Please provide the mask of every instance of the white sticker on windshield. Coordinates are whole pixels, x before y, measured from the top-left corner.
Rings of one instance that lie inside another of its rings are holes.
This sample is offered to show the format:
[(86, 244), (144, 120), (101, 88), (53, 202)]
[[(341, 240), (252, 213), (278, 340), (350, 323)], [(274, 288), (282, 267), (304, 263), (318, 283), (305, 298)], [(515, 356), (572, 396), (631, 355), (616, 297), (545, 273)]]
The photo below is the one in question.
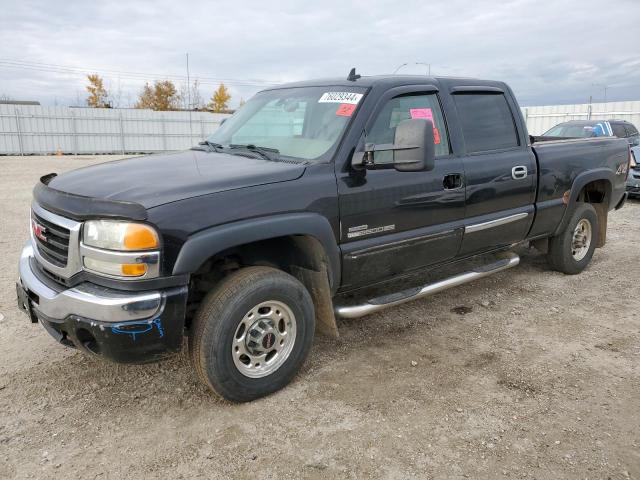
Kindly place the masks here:
[(318, 101), (318, 103), (337, 103), (354, 104), (358, 104), (363, 95), (363, 94), (351, 92), (327, 92), (322, 95)]

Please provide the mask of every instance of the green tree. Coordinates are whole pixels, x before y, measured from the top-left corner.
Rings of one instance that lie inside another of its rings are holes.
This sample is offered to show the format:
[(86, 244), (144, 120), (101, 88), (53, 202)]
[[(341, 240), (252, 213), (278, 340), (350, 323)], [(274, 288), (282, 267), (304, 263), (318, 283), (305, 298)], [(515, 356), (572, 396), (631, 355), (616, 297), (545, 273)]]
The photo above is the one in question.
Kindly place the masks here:
[(103, 79), (97, 74), (89, 74), (87, 77), (89, 84), (85, 87), (89, 94), (87, 101), (87, 105), (94, 108), (109, 108), (110, 106), (108, 100), (108, 93), (104, 86)]
[(158, 111), (177, 110), (180, 106), (180, 97), (174, 84), (168, 80), (163, 81), (155, 81), (153, 86), (146, 82), (141, 92), (135, 105), (135, 108), (144, 109), (150, 109)]
[(216, 112), (223, 112), (228, 110), (228, 104), (231, 98), (231, 96), (228, 90), (224, 84), (220, 84), (218, 88), (214, 93), (208, 106), (208, 108)]

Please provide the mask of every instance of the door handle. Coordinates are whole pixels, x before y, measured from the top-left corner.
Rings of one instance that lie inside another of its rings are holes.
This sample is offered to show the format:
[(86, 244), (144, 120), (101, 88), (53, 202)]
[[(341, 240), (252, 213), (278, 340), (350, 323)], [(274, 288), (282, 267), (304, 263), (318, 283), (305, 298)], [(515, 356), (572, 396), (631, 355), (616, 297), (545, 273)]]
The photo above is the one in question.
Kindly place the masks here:
[(516, 166), (512, 168), (512, 177), (514, 180), (527, 178), (528, 172), (528, 171), (526, 166)]
[(462, 187), (462, 175), (458, 173), (448, 174), (444, 176), (443, 181), (443, 188), (446, 190), (456, 189)]

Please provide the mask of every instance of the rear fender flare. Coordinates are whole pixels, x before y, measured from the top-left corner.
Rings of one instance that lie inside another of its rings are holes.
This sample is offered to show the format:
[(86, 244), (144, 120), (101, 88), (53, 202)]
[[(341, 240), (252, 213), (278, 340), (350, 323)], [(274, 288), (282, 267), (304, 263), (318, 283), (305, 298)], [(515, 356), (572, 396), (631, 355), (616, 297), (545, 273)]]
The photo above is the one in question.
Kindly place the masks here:
[(340, 252), (333, 230), (328, 220), (319, 214), (311, 213), (293, 213), (245, 220), (210, 228), (199, 232), (191, 236), (182, 247), (179, 253), (173, 269), (173, 275), (190, 274), (196, 272), (203, 263), (216, 254), (230, 248), (262, 240), (293, 235), (308, 235), (319, 241), (323, 248), (327, 258), (332, 290), (337, 289), (340, 284), (341, 269)]
[[(615, 179), (615, 175), (610, 169), (600, 168), (581, 173), (575, 178), (571, 187), (569, 200), (560, 223), (554, 233), (554, 236), (560, 234), (565, 228), (571, 217), (571, 214), (577, 202), (579, 194), (586, 185), (595, 181), (604, 181), (609, 185), (605, 197), (605, 202), (611, 202), (611, 194)], [(611, 209), (612, 205), (607, 205), (607, 211)]]

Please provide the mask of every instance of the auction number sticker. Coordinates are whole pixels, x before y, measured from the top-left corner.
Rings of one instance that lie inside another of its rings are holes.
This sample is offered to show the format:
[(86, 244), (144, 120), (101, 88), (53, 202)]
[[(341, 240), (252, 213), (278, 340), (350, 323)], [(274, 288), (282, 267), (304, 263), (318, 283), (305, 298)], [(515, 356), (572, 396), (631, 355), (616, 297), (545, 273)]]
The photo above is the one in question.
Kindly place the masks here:
[(318, 103), (333, 103), (350, 104), (357, 105), (363, 96), (363, 94), (351, 92), (325, 92), (318, 101)]

